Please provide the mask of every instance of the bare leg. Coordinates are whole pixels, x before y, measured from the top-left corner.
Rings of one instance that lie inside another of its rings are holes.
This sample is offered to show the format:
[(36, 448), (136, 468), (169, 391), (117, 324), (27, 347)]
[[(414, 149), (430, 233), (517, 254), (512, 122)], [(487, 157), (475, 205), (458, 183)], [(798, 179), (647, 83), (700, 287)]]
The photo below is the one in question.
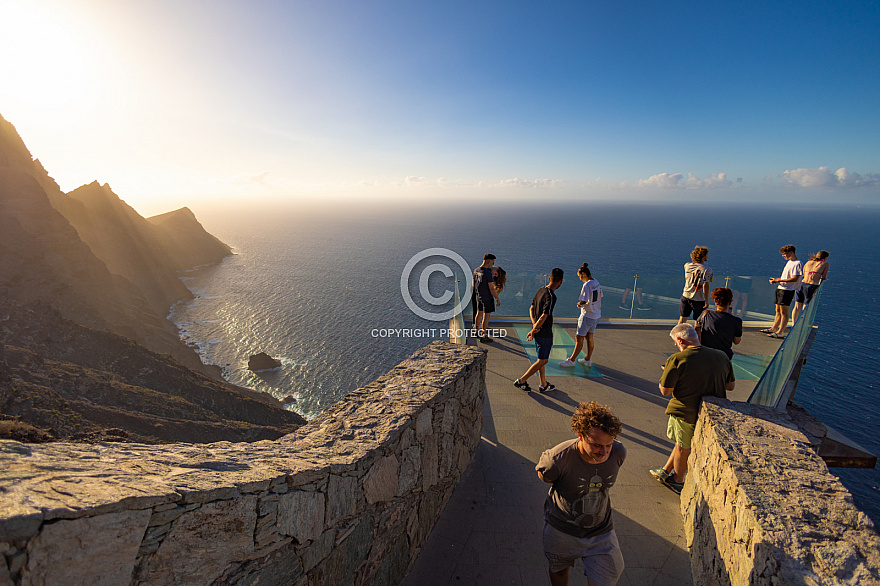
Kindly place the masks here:
[(583, 347), (584, 341), (584, 337), (577, 335), (576, 338), (576, 345), (574, 350), (572, 354), (569, 359), (572, 362), (576, 360)]
[(684, 482), (685, 476), (688, 470), (688, 459), (691, 449), (685, 449), (676, 444), (673, 450), (673, 455), (675, 475), (673, 479), (677, 482)]
[(779, 329), (777, 333), (781, 336), (784, 332), (789, 320), (789, 307), (785, 306), (778, 306), (782, 309), (781, 319), (781, 323)]
[(791, 320), (793, 325), (797, 323), (798, 316), (804, 308), (804, 304), (800, 302), (796, 302), (793, 310)]
[(549, 360), (544, 360), (542, 361), (538, 361), (542, 363), (541, 364), (538, 370), (542, 388), (547, 386), (547, 381), (545, 375), (545, 366)]
[(481, 330), (484, 336), (488, 337), (488, 325), (491, 314), (483, 311), (483, 317), (482, 321)]
[(741, 293), (742, 301), (742, 303), (740, 311), (740, 315), (741, 319), (744, 319), (746, 313), (746, 309), (748, 298), (748, 294), (745, 293)]
[(540, 371), (542, 380), (544, 378), (543, 371), (543, 367), (549, 360), (538, 360), (532, 364), (524, 374), (519, 379), (520, 382), (525, 382), (536, 372)]
[(569, 568), (565, 568), (565, 569), (557, 573), (550, 571), (549, 574), (551, 586), (567, 586), (569, 578)]
[(688, 317), (684, 316), (680, 316), (678, 323), (679, 324), (687, 323)]
[(484, 314), (482, 310), (477, 310), (474, 315), (473, 326), (476, 331), (477, 337), (482, 337), (481, 331), (480, 329)]
[(779, 305), (775, 305), (775, 314), (773, 326), (769, 330), (778, 334), (782, 332), (779, 328), (783, 321), (783, 316), (786, 315), (786, 307)]
[[(593, 332), (589, 332), (586, 337), (587, 349), (585, 356), (586, 360), (590, 361), (593, 353), (594, 347), (594, 336)], [(579, 342), (581, 341), (581, 337), (579, 337)]]

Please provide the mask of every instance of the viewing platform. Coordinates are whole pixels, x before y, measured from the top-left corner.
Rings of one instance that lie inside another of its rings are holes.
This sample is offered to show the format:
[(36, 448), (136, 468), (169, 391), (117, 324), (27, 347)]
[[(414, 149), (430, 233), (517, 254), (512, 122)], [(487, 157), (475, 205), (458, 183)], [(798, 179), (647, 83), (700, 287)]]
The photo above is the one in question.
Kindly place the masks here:
[[(546, 375), (557, 388), (545, 394), (537, 393), (537, 373), (530, 380), (533, 391), (526, 394), (511, 383), (524, 373), (533, 359), (527, 356), (511, 321), (491, 320), (490, 327), (506, 328), (508, 335), (490, 344), (478, 344), (488, 352), (482, 439), (473, 460), (463, 476), (407, 578), (405, 585), (531, 585), (550, 584), (542, 546), (543, 506), (549, 487), (535, 474), (535, 465), (543, 451), (575, 436), (570, 427), (571, 416), (579, 402), (594, 401), (608, 405), (624, 424), (619, 440), (626, 446), (628, 455), (614, 487), (610, 491), (614, 523), (623, 551), (626, 568), (619, 585), (679, 586), (692, 583), (678, 496), (650, 475), (648, 469), (663, 466), (673, 446), (666, 436), (667, 417), (664, 413), (668, 399), (659, 393), (658, 382), (666, 356), (677, 351), (669, 335), (670, 325), (611, 325), (603, 323), (596, 329), (593, 367), (588, 377), (582, 365), (562, 370), (558, 364), (572, 348), (555, 343)], [(778, 349), (780, 342), (748, 328), (736, 350), (739, 355), (770, 358)], [(739, 368), (736, 389), (727, 395), (731, 400), (746, 401), (755, 386), (758, 376), (745, 381)], [(570, 573), (570, 584), (588, 584), (579, 563)], [(555, 320), (570, 337), (575, 336), (573, 319)]]

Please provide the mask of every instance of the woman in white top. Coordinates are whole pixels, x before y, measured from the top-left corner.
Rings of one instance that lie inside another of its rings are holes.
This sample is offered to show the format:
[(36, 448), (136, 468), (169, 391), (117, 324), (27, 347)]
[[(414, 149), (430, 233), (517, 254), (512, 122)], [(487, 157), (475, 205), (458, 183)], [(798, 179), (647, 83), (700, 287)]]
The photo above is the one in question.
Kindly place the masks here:
[[(583, 283), (582, 290), (577, 305), (581, 310), (576, 335), (576, 345), (571, 357), (559, 363), (561, 367), (571, 367), (575, 366), (575, 360), (589, 369), (591, 368), (591, 359), (594, 348), (594, 333), (598, 322), (601, 316), (601, 300), (603, 296), (601, 286), (592, 276), (587, 263), (583, 263), (577, 272), (578, 276)], [(576, 359), (583, 348), (585, 339), (587, 348), (584, 358)]]

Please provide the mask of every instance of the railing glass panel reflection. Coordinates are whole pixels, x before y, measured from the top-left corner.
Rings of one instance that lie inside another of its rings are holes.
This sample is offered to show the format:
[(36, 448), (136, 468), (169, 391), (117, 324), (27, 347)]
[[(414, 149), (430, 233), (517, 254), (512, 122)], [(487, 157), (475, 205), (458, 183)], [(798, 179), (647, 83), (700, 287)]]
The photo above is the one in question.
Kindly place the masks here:
[[(681, 275), (597, 275), (595, 277), (603, 288), (602, 313), (603, 320), (652, 320), (677, 321), (679, 314), (679, 303), (682, 291), (683, 279)], [(772, 322), (774, 314), (774, 299), (776, 286), (769, 284), (769, 277), (749, 276), (716, 276), (715, 281), (710, 284), (710, 290), (719, 287), (730, 287), (735, 295), (732, 308), (733, 314), (747, 322)], [(529, 273), (508, 273), (507, 284), (500, 297), (501, 302), (492, 317), (528, 318), (531, 301), (538, 289), (548, 283), (545, 275)], [(576, 317), (580, 314), (576, 306), (582, 284), (575, 274), (569, 272), (562, 286), (556, 292), (558, 300), (554, 313), (555, 317)], [(473, 315), (469, 305), (464, 310), (466, 315)]]

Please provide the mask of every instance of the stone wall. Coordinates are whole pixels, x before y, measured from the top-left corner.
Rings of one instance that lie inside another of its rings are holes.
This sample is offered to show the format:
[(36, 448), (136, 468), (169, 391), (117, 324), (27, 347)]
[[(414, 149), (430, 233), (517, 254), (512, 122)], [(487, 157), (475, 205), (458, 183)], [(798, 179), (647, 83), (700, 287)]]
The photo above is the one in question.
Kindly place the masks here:
[(396, 584), (405, 576), (480, 441), (486, 362), (484, 350), (435, 341), (365, 388), (358, 389), (297, 432), (273, 442), (149, 445), (129, 444), (57, 444), (28, 445), (7, 441), (0, 443), (0, 586), (18, 585), (139, 584), (309, 585)]
[(870, 519), (855, 507), (850, 494), (811, 448), (808, 440), (786, 414), (768, 408), (714, 398), (704, 400), (692, 446), (689, 471), (681, 500), (681, 505), (694, 580), (697, 585), (796, 585), (880, 584), (880, 539)]

